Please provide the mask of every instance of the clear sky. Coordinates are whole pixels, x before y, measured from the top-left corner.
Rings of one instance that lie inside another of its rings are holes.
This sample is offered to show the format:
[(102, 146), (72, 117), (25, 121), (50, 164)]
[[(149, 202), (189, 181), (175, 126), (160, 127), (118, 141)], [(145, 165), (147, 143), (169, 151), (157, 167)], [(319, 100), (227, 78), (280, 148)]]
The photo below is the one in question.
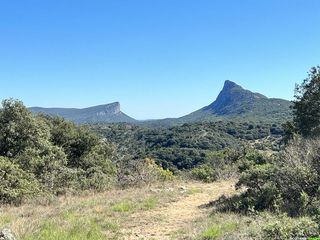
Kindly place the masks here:
[(320, 0), (315, 0), (0, 0), (0, 99), (11, 97), (20, 99), (28, 106), (57, 107), (83, 107), (119, 101), (125, 113), (138, 119), (176, 117), (184, 115), (211, 103), (216, 97), (222, 87), (224, 80), (229, 79), (248, 89), (273, 97), (292, 99), (294, 85), (302, 81), (311, 67), (320, 64)]

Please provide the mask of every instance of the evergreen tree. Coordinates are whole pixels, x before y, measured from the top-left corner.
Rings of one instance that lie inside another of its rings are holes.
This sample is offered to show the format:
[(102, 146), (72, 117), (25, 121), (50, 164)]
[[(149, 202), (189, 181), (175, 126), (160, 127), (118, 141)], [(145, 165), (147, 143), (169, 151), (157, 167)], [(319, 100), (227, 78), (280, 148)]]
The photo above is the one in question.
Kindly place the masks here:
[(296, 100), (293, 103), (294, 125), (298, 133), (306, 137), (316, 136), (320, 134), (320, 65), (311, 69), (308, 76), (301, 85), (297, 85), (295, 91), (295, 96)]

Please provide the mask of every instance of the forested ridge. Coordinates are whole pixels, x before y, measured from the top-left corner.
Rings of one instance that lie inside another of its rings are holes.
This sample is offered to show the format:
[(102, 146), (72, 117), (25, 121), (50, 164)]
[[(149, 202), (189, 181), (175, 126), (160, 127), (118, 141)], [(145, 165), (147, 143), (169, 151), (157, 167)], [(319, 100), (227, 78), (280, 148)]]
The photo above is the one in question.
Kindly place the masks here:
[[(91, 128), (107, 141), (117, 144), (118, 147), (126, 153), (137, 159), (147, 157), (154, 158), (161, 165), (172, 170), (179, 169), (190, 169), (202, 163), (206, 162), (207, 158), (210, 153), (224, 150), (240, 150), (249, 146), (249, 145), (256, 149), (260, 149), (278, 151), (282, 143), (282, 138), (285, 133), (280, 124), (273, 124), (261, 122), (243, 122), (221, 121), (219, 122), (203, 122), (184, 124), (180, 126), (165, 128), (147, 128), (142, 126), (127, 124), (94, 125)], [(263, 141), (262, 145), (259, 141)]]

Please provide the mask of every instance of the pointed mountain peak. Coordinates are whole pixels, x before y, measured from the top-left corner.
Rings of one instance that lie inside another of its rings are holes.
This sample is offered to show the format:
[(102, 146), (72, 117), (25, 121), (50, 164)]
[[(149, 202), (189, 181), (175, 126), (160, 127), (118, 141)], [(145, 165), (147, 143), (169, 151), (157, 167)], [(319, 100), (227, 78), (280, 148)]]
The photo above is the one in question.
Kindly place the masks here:
[(205, 106), (205, 110), (209, 110), (219, 115), (223, 115), (236, 112), (243, 112), (250, 111), (253, 104), (260, 99), (268, 99), (263, 95), (258, 93), (254, 93), (241, 87), (241, 86), (229, 80), (225, 80), (224, 86), (222, 90), (219, 94), (215, 102), (206, 107)]
[(224, 83), (224, 84), (223, 88), (221, 92), (229, 92), (234, 90), (243, 91), (245, 90), (239, 85), (232, 81), (228, 80), (227, 79)]
[(223, 89), (224, 88), (228, 88), (227, 89), (235, 87), (242, 87), (238, 85), (234, 82), (229, 80), (225, 80), (224, 85)]

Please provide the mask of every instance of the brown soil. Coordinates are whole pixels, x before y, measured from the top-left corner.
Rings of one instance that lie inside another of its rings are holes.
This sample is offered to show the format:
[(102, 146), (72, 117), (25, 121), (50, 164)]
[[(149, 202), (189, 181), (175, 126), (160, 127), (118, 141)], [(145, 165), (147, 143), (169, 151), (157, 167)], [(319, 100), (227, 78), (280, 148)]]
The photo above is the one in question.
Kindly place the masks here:
[(234, 193), (234, 181), (222, 181), (209, 184), (196, 182), (188, 183), (181, 187), (181, 191), (185, 193), (176, 201), (156, 208), (152, 210), (136, 213), (131, 215), (127, 225), (122, 232), (125, 240), (143, 239), (146, 240), (154, 239), (158, 240), (175, 239), (190, 239), (185, 232), (192, 226), (194, 222), (202, 218), (209, 216), (211, 210), (201, 207), (216, 199), (223, 195), (230, 195)]

